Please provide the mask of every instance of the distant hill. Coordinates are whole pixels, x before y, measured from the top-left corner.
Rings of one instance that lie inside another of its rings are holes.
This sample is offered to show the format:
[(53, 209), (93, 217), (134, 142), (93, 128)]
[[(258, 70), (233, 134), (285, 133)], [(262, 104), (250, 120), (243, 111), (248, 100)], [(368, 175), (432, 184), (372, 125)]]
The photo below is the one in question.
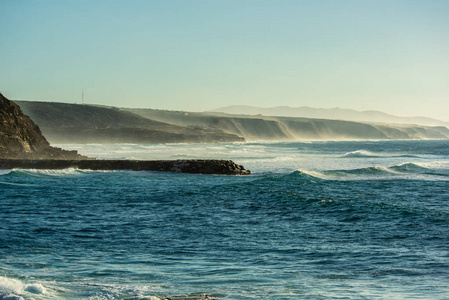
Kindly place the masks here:
[(248, 141), (291, 141), (305, 139), (315, 140), (330, 139), (449, 139), (449, 129), (443, 126), (402, 125), (398, 124), (373, 124), (349, 121), (307, 118), (275, 117), (256, 115), (235, 115), (210, 112), (200, 113), (147, 109), (125, 109), (134, 113), (153, 120), (184, 126), (200, 126), (213, 129), (221, 130), (244, 137)]
[(244, 139), (234, 134), (227, 133), (220, 130), (209, 130), (199, 127), (180, 126), (152, 120), (117, 108), (102, 107), (87, 105), (47, 102), (26, 101), (15, 101), (30, 118), (38, 124), (44, 134), (51, 143), (153, 143), (226, 142), (244, 141)]
[(253, 115), (276, 116), (295, 117), (316, 118), (320, 119), (343, 120), (360, 122), (377, 123), (413, 124), (432, 126), (442, 126), (449, 127), (449, 123), (434, 119), (425, 117), (400, 117), (388, 114), (378, 111), (358, 111), (349, 109), (333, 108), (329, 109), (315, 108), (305, 106), (301, 107), (295, 107), (281, 106), (269, 108), (264, 108), (240, 105), (234, 105), (215, 109), (209, 112), (219, 112), (231, 114)]
[(443, 126), (406, 125), (375, 123), (309, 118), (289, 117), (277, 117), (257, 115), (234, 115), (214, 112), (200, 113), (147, 109), (132, 109), (61, 103), (25, 101), (16, 101), (27, 115), (31, 117), (39, 126), (44, 134), (51, 143), (187, 143), (191, 142), (202, 143), (254, 141), (281, 141), (337, 139), (449, 139), (449, 129)]

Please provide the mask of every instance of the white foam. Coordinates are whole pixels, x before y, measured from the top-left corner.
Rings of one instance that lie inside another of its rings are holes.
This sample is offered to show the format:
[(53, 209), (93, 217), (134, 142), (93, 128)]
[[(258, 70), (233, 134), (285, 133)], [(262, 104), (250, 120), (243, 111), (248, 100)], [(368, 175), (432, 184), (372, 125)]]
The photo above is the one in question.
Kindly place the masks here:
[(358, 150), (350, 152), (349, 152), (343, 155), (343, 157), (374, 157), (379, 155), (370, 151), (366, 150)]
[[(355, 150), (343, 154), (337, 149), (329, 151), (327, 142), (317, 142), (319, 147), (304, 147), (304, 142), (292, 143), (266, 142), (264, 143), (235, 143), (213, 144), (141, 144), (69, 145), (63, 145), (66, 149), (79, 149), (81, 154), (104, 159), (130, 159), (147, 160), (180, 159), (184, 158), (193, 159), (230, 159), (250, 170), (254, 174), (277, 173), (289, 173), (298, 169), (313, 170), (321, 173), (313, 176), (330, 178), (326, 171), (339, 170), (351, 170), (369, 168), (378, 166), (386, 168), (388, 172), (383, 173), (384, 178), (398, 174), (388, 167), (401, 165), (410, 161), (415, 164), (428, 169), (436, 170), (445, 169), (439, 172), (443, 174), (449, 173), (449, 163), (446, 157), (439, 158), (432, 156), (430, 160), (422, 156), (414, 158), (407, 156), (407, 160), (401, 155), (371, 150), (362, 141)], [(361, 178), (383, 177), (380, 172), (376, 177), (372, 174), (363, 175), (359, 174)], [(420, 178), (430, 175), (422, 174)], [(413, 174), (409, 173), (406, 178)], [(357, 177), (353, 174), (351, 178)]]
[(23, 292), (24, 288), (24, 284), (20, 281), (16, 279), (12, 279), (5, 277), (0, 277), (0, 292), (18, 293)]
[(0, 169), (0, 177), (2, 175), (6, 175), (10, 173), (12, 170), (8, 169)]
[(0, 184), (6, 185), (19, 186), (30, 186), (30, 184), (26, 184), (16, 183), (6, 182), (0, 181)]
[(31, 284), (26, 286), (24, 290), (30, 293), (35, 294), (45, 294), (47, 291), (43, 285), (41, 284), (37, 283), (35, 284)]
[(414, 164), (423, 168), (432, 169), (445, 170), (449, 170), (449, 162), (439, 161), (434, 161), (432, 162), (415, 162)]
[(38, 283), (26, 284), (19, 280), (1, 276), (0, 279), (0, 300), (20, 300), (24, 299), (23, 297), (28, 298), (33, 295), (40, 295), (47, 294), (47, 290), (42, 284)]
[(102, 171), (86, 170), (82, 170), (74, 168), (69, 168), (65, 169), (16, 169), (14, 170), (15, 172), (37, 177), (57, 177), (74, 176), (83, 175), (95, 172), (104, 172)]
[(23, 297), (12, 294), (1, 294), (1, 290), (0, 292), (0, 300), (24, 300), (24, 298)]

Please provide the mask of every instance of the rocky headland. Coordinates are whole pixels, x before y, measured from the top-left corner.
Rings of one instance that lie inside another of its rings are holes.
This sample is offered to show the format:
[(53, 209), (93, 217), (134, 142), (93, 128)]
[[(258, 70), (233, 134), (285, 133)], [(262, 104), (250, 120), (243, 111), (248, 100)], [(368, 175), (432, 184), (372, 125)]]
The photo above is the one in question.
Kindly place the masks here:
[(6, 98), (0, 92), (0, 159), (88, 159), (80, 155), (75, 151), (68, 151), (51, 146), (41, 132), (38, 126), (26, 115), (22, 111), (18, 105)]
[(229, 160), (170, 160), (148, 161), (126, 160), (97, 160), (80, 155), (75, 151), (69, 151), (50, 146), (50, 144), (41, 132), (38, 126), (26, 115), (22, 111), (18, 105), (6, 98), (0, 92), (0, 169), (11, 169), (15, 168), (24, 169), (59, 169), (72, 168), (94, 170), (125, 170), (148, 171), (158, 171), (192, 173), (211, 174), (238, 175), (247, 175), (251, 172)]

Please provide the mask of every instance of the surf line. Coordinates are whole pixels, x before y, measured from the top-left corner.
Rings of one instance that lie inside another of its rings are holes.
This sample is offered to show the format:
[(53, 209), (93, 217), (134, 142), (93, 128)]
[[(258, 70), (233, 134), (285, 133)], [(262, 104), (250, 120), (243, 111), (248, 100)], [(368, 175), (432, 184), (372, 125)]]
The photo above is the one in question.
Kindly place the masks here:
[(146, 171), (158, 171), (184, 173), (209, 174), (234, 175), (251, 175), (250, 171), (230, 160), (140, 160), (29, 160), (7, 159), (0, 159), (0, 169), (64, 169), (71, 168), (87, 170), (123, 170)]

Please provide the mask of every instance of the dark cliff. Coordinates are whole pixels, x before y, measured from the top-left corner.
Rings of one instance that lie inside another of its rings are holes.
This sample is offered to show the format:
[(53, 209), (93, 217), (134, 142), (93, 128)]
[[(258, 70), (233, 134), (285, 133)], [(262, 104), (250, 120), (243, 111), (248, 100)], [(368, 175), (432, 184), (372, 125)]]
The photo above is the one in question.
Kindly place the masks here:
[(0, 92), (0, 159), (77, 159), (84, 158), (75, 151), (68, 151), (53, 147), (51, 147), (49, 143), (42, 134), (38, 126), (27, 116), (23, 113), (19, 106), (6, 98)]

